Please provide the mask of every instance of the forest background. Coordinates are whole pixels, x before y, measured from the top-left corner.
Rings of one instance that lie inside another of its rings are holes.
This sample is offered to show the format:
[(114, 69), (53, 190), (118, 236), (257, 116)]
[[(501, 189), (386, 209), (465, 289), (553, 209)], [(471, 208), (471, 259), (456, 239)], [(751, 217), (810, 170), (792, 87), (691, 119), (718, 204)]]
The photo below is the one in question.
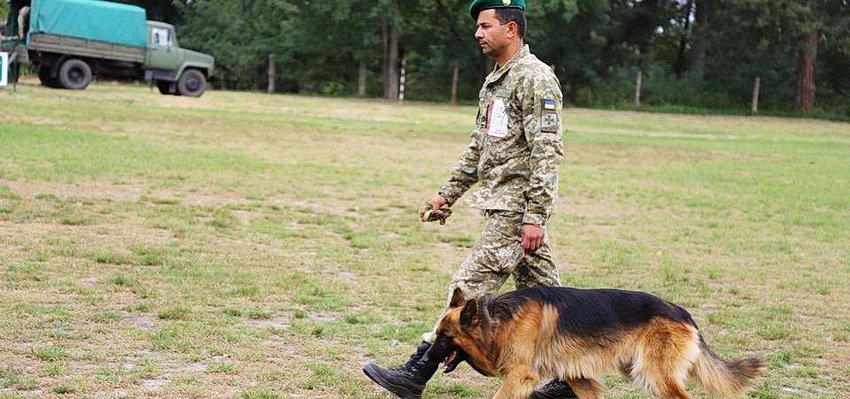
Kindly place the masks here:
[[(539, 58), (553, 67), (562, 84), (566, 102), (575, 106), (605, 108), (634, 108), (639, 72), (641, 76), (640, 106), (667, 111), (711, 113), (750, 113), (756, 77), (759, 81), (759, 111), (776, 114), (793, 113), (841, 119), (850, 117), (850, 0), (529, 0), (527, 10), (529, 25), (526, 41)], [(474, 22), (467, 11), (469, 0), (132, 0), (123, 2), (145, 7), (150, 19), (175, 23), (181, 46), (213, 54), (217, 60), (216, 88), (232, 90), (268, 90), (323, 95), (398, 98), (402, 69), (405, 75), (404, 95), (406, 99), (443, 102), (467, 102), (476, 100), (480, 84), (493, 65), (473, 40)], [(276, 67), (273, 81), (268, 75), (270, 60)]]

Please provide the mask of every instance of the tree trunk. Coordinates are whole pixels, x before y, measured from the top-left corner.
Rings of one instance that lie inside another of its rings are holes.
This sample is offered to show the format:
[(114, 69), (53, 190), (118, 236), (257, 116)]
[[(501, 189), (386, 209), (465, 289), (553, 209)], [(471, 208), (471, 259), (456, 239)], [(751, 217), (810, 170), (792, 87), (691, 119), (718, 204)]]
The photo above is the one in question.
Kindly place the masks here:
[(692, 74), (699, 78), (703, 78), (705, 71), (705, 61), (707, 36), (709, 31), (708, 27), (710, 10), (709, 5), (710, 0), (695, 0), (694, 24), (691, 57), (691, 65), (690, 69)]
[(361, 60), (359, 66), (358, 80), (358, 84), (357, 97), (366, 97), (366, 88), (367, 66), (366, 61)]
[(684, 31), (680, 38), (676, 61), (674, 65), (674, 71), (679, 79), (684, 73), (687, 69), (686, 54), (687, 45), (690, 39), (691, 33), (691, 18), (694, 8), (693, 0), (689, 0), (687, 3), (687, 12), (684, 19)]
[(805, 112), (810, 111), (814, 108), (815, 100), (815, 73), (818, 39), (818, 33), (815, 31), (804, 36), (801, 41), (801, 47), (799, 51), (799, 57), (795, 97), (792, 109), (795, 112)]
[(383, 46), (381, 72), (381, 80), (383, 85), (384, 93), (384, 97), (386, 97), (386, 83), (388, 78), (388, 74), (387, 61), (386, 59), (388, 51), (387, 34), (388, 27), (386, 23), (383, 23), (381, 27), (381, 38)]
[(453, 66), (452, 82), (451, 86), (451, 90), (450, 103), (453, 104), (457, 104), (457, 96), (459, 76), (459, 65), (455, 63)]
[(399, 90), (399, 51), (398, 32), (394, 22), (386, 22), (383, 27), (382, 33), (384, 45), (384, 58), (383, 71), (384, 80), (383, 84), (384, 88), (384, 98), (396, 100), (398, 98)]

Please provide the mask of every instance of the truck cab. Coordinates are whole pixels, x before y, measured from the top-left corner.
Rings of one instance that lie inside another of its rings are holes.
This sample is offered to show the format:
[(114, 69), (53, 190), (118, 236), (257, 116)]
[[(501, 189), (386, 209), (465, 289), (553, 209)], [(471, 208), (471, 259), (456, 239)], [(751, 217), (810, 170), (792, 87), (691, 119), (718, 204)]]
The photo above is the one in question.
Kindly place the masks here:
[(178, 44), (173, 25), (156, 21), (147, 21), (147, 47), (142, 68), (144, 72), (144, 80), (156, 82), (159, 89), (163, 94), (181, 94), (188, 95), (205, 89), (207, 78), (214, 75), (214, 58), (206, 54), (182, 48)]

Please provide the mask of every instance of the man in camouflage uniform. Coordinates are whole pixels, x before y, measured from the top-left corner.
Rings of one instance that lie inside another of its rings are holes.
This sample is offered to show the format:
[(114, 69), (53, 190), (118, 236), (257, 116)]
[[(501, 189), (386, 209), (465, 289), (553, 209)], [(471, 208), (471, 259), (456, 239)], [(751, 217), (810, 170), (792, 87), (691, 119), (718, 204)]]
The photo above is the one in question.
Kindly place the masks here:
[[(486, 218), (485, 226), (476, 245), (453, 277), (449, 289), (449, 300), (456, 287), (469, 297), (498, 292), (509, 276), (513, 276), (518, 289), (539, 285), (560, 286), (559, 275), (545, 236), (545, 225), (554, 210), (557, 199), (559, 167), (563, 157), (561, 122), (562, 96), (559, 82), (552, 70), (533, 55), (523, 41), (525, 25), (524, 0), (474, 0), (470, 6), (470, 13), (477, 22), (476, 37), (483, 52), (495, 60), (497, 65), (487, 77), (480, 92), (479, 111), (470, 141), (448, 180), (428, 203), (432, 211), (437, 212), (451, 206), (476, 182), (481, 186), (468, 200), (469, 205), (482, 210)], [(442, 359), (422, 358), (436, 337), (433, 331), (423, 335), (423, 342), (405, 365), (385, 369), (371, 362), (362, 369), (374, 381), (399, 397), (417, 399)], [(531, 395), (534, 399), (574, 398), (575, 394), (565, 382), (553, 381)]]

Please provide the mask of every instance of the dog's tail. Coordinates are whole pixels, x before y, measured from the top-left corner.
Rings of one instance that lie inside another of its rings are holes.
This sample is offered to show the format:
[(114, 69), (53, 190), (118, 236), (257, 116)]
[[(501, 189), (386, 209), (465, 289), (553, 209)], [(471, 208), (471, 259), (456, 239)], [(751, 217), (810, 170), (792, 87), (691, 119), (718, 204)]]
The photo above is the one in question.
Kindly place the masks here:
[(729, 360), (724, 360), (717, 356), (700, 335), (700, 354), (696, 360), (690, 372), (691, 376), (695, 378), (707, 389), (722, 397), (732, 397), (736, 396), (746, 389), (752, 379), (760, 375), (763, 364), (761, 360), (751, 357)]

